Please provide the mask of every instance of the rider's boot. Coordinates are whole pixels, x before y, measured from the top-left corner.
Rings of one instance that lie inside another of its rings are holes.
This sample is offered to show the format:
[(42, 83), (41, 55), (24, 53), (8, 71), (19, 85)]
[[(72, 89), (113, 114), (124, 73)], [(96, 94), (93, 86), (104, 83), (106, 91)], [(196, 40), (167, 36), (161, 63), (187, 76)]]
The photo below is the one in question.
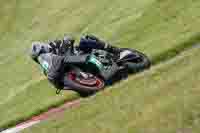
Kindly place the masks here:
[(95, 42), (97, 45), (95, 46), (99, 48), (98, 49), (106, 50), (107, 51), (113, 53), (117, 55), (120, 53), (120, 49), (116, 47), (111, 45), (100, 39), (93, 35), (86, 35), (85, 38), (87, 40), (91, 40)]
[(120, 51), (120, 49), (105, 42), (96, 37), (97, 36), (91, 35), (86, 35), (87, 40), (88, 39), (95, 40), (97, 42), (98, 42), (99, 45), (103, 45), (101, 46), (105, 49), (103, 50), (107, 50), (109, 52), (115, 53), (119, 53)]
[(93, 40), (98, 42), (99, 41), (100, 41), (96, 36), (89, 34), (90, 35), (86, 35), (85, 38), (88, 39)]

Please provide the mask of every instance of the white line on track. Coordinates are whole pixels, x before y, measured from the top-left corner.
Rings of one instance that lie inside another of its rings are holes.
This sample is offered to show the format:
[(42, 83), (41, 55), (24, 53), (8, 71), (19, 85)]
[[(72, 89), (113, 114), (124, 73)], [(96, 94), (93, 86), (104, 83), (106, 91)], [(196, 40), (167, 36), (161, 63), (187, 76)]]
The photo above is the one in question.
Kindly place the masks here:
[(6, 130), (1, 132), (2, 133), (17, 133), (21, 131), (26, 128), (30, 127), (36, 124), (40, 123), (40, 120), (36, 120), (38, 121), (33, 121), (20, 125)]

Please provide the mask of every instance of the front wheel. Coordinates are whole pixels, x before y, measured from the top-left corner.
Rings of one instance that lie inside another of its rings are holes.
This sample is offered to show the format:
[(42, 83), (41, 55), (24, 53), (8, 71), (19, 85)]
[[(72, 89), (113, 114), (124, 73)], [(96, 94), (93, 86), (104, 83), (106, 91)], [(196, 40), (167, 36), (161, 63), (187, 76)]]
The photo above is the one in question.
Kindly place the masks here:
[(105, 86), (104, 80), (103, 80), (100, 78), (90, 73), (84, 72), (80, 72), (80, 71), (78, 72), (73, 70), (68, 72), (67, 72), (64, 77), (64, 85), (80, 93), (81, 94), (91, 94), (98, 91), (102, 90)]
[(122, 53), (124, 51), (129, 51), (131, 52), (128, 56), (124, 58), (123, 65), (124, 65), (129, 69), (127, 70), (131, 73), (139, 72), (144, 70), (150, 68), (151, 64), (151, 63), (148, 57), (144, 54), (136, 50), (130, 49), (122, 49)]

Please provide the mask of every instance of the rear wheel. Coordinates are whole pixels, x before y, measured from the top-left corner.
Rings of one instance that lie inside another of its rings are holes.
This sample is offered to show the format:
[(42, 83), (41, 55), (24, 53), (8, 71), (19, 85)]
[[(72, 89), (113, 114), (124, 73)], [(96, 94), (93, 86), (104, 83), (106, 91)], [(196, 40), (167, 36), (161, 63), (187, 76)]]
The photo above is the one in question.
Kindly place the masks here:
[(84, 72), (78, 72), (73, 70), (71, 71), (70, 71), (65, 74), (64, 81), (64, 85), (82, 94), (89, 94), (102, 90), (105, 86), (105, 85), (104, 81), (100, 78), (90, 73)]

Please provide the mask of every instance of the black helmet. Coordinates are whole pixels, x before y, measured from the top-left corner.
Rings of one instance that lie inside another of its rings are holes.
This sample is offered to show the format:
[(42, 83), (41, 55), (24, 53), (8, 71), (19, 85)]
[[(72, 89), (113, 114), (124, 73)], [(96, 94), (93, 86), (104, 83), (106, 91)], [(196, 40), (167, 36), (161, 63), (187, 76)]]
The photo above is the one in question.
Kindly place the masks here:
[(35, 61), (39, 55), (43, 53), (47, 53), (50, 52), (50, 47), (49, 49), (48, 45), (40, 43), (41, 42), (36, 42), (32, 43), (32, 45), (30, 55)]

